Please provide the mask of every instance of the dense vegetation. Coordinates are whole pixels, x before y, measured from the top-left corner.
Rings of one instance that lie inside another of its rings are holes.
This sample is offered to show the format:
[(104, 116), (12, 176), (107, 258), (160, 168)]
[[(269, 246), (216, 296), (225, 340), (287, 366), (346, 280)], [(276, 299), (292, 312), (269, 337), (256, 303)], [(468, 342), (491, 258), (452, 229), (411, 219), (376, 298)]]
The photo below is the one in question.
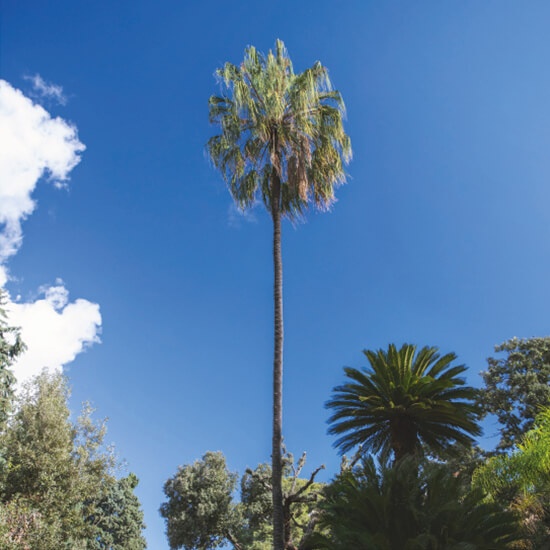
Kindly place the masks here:
[(0, 548), (15, 550), (35, 549), (40, 550), (143, 550), (146, 546), (142, 533), (144, 526), (140, 502), (134, 492), (138, 482), (134, 473), (124, 477), (117, 475), (121, 469), (111, 449), (104, 447), (106, 423), (93, 421), (93, 410), (88, 403), (83, 405), (81, 414), (75, 423), (71, 421), (68, 405), (69, 390), (66, 379), (63, 375), (43, 373), (14, 394), (15, 379), (9, 367), (24, 348), (16, 328), (8, 326), (4, 311), (0, 311), (0, 377), (2, 384), (0, 447)]
[[(334, 444), (342, 451), (353, 451), (351, 458), (343, 457), (340, 471), (329, 484), (315, 483), (316, 469), (309, 479), (300, 477), (305, 458), (295, 468), (292, 456), (285, 453), (284, 501), (285, 505), (285, 548), (289, 550), (323, 549), (328, 550), (504, 550), (508, 549), (545, 550), (550, 544), (550, 402), (541, 395), (538, 413), (530, 431), (512, 438), (512, 452), (486, 452), (476, 446), (474, 436), (480, 435), (480, 402), (491, 398), (491, 381), (479, 391), (467, 386), (462, 376), (467, 367), (454, 364), (455, 354), (439, 355), (436, 348), (390, 347), (386, 350), (364, 351), (369, 366), (362, 369), (345, 368), (346, 383), (337, 387), (327, 405), (331, 412), (329, 432), (341, 437)], [(262, 464), (242, 477), (240, 502), (233, 499), (239, 476), (228, 472), (222, 453), (207, 453), (201, 460), (181, 467), (165, 486), (166, 501), (161, 507), (171, 548), (208, 549), (228, 544), (237, 550), (272, 548), (269, 515), (271, 510), (269, 466)], [(546, 338), (523, 341), (523, 357), (514, 356), (514, 365), (508, 368), (510, 380), (521, 379), (525, 372), (537, 372), (537, 380), (550, 384), (548, 360), (530, 352)], [(514, 391), (519, 405), (530, 396)]]

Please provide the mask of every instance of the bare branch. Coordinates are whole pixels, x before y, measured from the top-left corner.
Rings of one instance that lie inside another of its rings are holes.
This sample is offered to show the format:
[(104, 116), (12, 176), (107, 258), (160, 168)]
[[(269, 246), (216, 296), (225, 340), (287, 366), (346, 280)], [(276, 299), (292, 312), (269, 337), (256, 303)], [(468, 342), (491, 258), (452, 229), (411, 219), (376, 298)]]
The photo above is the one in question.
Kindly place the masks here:
[(293, 495), (294, 499), (306, 491), (314, 482), (316, 476), (320, 471), (325, 469), (325, 465), (323, 465), (314, 470), (306, 484), (305, 484)]
[(306, 452), (304, 451), (300, 459), (299, 459), (297, 471), (296, 476), (299, 476), (306, 462)]

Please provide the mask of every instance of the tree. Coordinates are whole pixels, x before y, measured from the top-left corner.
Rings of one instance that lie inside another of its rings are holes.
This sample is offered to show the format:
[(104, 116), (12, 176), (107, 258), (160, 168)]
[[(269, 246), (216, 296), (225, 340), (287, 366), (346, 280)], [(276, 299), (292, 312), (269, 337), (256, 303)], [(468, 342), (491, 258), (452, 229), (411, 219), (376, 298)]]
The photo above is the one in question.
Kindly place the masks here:
[(502, 358), (488, 358), (489, 369), (482, 374), (486, 386), (480, 392), (479, 401), (484, 411), (496, 415), (501, 426), (500, 430), (501, 438), (497, 450), (506, 450), (512, 448), (516, 440), (532, 428), (536, 416), (542, 408), (550, 406), (550, 337), (523, 339), (513, 338), (495, 347), (495, 353), (506, 353)]
[(271, 214), (273, 225), (274, 306), (273, 420), (272, 454), (273, 520), (274, 550), (283, 550), (284, 540), (282, 481), (282, 393), (283, 335), (281, 232), (281, 217), (292, 219), (300, 218), (311, 204), (320, 210), (328, 209), (334, 201), (334, 187), (346, 181), (343, 166), (351, 157), (350, 139), (344, 132), (342, 121), (344, 106), (340, 93), (332, 90), (327, 69), (318, 62), (302, 73), (295, 74), (283, 43), (278, 39), (275, 52), (264, 56), (252, 46), (246, 49), (243, 62), (238, 66), (227, 63), (215, 73), (225, 89), (221, 96), (212, 96), (209, 101), (210, 122), (219, 126), (222, 132), (208, 140), (207, 149), (214, 164), (221, 171), (233, 198), (241, 208), (245, 209), (261, 199)]
[(320, 521), (325, 530), (313, 538), (308, 549), (319, 548), (330, 550), (460, 550), (506, 550), (521, 538), (516, 516), (498, 504), (485, 502), (483, 493), (480, 489), (464, 492), (464, 484), (443, 465), (418, 464), (414, 457), (407, 457), (392, 468), (383, 463), (378, 470), (373, 459), (366, 459), (356, 467), (344, 470), (325, 490)]
[[(317, 501), (323, 486), (315, 481), (316, 476), (325, 466), (319, 467), (313, 471), (308, 480), (299, 477), (306, 463), (305, 451), (295, 465), (294, 456), (283, 447), (283, 509), (284, 531), (285, 535), (284, 546), (286, 550), (300, 550), (305, 547), (317, 524), (318, 518)], [(254, 470), (248, 469), (241, 481), (241, 501), (247, 526), (243, 530), (242, 539), (247, 550), (270, 550), (271, 546), (268, 542), (273, 526), (269, 524), (268, 519), (272, 514), (272, 502), (267, 498), (271, 492), (271, 468), (265, 464), (261, 464)]]
[[(75, 550), (94, 548), (98, 537), (98, 522), (89, 519), (98, 516), (99, 507), (116, 489), (117, 481), (115, 476), (116, 462), (111, 449), (105, 449), (103, 444), (106, 428), (104, 422), (94, 422), (91, 416), (93, 411), (88, 404), (84, 404), (82, 413), (74, 425), (70, 420), (70, 412), (67, 405), (69, 390), (64, 375), (44, 373), (26, 385), (17, 400), (15, 413), (1, 439), (7, 466), (1, 471), (0, 492), (4, 520), (0, 520), (9, 537), (16, 536), (25, 543), (31, 538), (30, 547), (45, 550), (68, 548)], [(110, 522), (102, 515), (103, 525)]]
[[(222, 452), (207, 452), (200, 460), (179, 467), (177, 473), (165, 483), (164, 488), (167, 501), (161, 505), (160, 512), (166, 521), (166, 532), (171, 549), (202, 550), (211, 550), (230, 543), (235, 550), (270, 550), (273, 546), (268, 542), (272, 535), (271, 468), (266, 464), (261, 464), (254, 470), (248, 469), (241, 479), (241, 502), (234, 503), (232, 496), (237, 486), (238, 475), (228, 471)], [(301, 550), (312, 533), (317, 522), (316, 501), (321, 488), (320, 484), (314, 482), (315, 477), (322, 468), (315, 470), (308, 480), (299, 477), (305, 463), (305, 452), (295, 466), (292, 454), (284, 452), (283, 469), (286, 475), (283, 480), (283, 502), (285, 526), (285, 547), (290, 550)]]
[(81, 537), (84, 529), (84, 522), (80, 507), (80, 479), (73, 456), (76, 432), (69, 421), (69, 411), (67, 407), (68, 390), (64, 379), (59, 376), (51, 376), (44, 373), (32, 384), (27, 385), (19, 401), (19, 407), (3, 441), (8, 464), (2, 484), (2, 501), (7, 502), (17, 500), (38, 512), (43, 527), (39, 537), (45, 549), (60, 547)]
[(223, 545), (225, 540), (236, 540), (234, 531), (238, 529), (239, 519), (232, 503), (232, 495), (237, 483), (237, 474), (228, 472), (223, 454), (219, 452), (207, 452), (200, 460), (179, 467), (177, 473), (164, 484), (164, 492), (168, 500), (160, 506), (160, 514), (166, 521), (166, 533), (171, 548), (200, 549), (200, 550), (213, 549)]
[(15, 377), (10, 368), (17, 356), (25, 350), (25, 346), (21, 339), (19, 329), (8, 325), (6, 312), (4, 308), (7, 300), (5, 291), (0, 288), (0, 430), (4, 428), (13, 402), (13, 388), (15, 384)]
[(479, 412), (473, 401), (477, 391), (466, 385), (464, 380), (458, 376), (466, 370), (464, 365), (451, 366), (457, 355), (450, 353), (440, 357), (436, 348), (423, 347), (417, 354), (415, 346), (405, 344), (399, 351), (392, 343), (386, 351), (381, 349), (376, 352), (369, 350), (363, 352), (368, 360), (370, 368), (357, 369), (349, 367), (343, 368), (349, 381), (343, 385), (335, 387), (332, 399), (325, 404), (333, 412), (329, 420), (329, 433), (340, 436), (334, 445), (346, 452), (359, 445), (376, 452), (388, 453), (393, 450), (395, 462), (408, 455), (416, 455), (422, 443), (434, 454), (444, 456), (453, 453), (453, 443), (470, 446), (473, 442), (472, 435), (479, 436), (482, 431), (477, 423)]
[(140, 502), (134, 491), (138, 484), (138, 477), (131, 472), (129, 475), (109, 484), (108, 490), (104, 494), (95, 504), (92, 515), (87, 518), (88, 522), (96, 527), (92, 537), (91, 549), (106, 550), (142, 550), (146, 548), (146, 542), (141, 532), (145, 527), (143, 520), (143, 513)]

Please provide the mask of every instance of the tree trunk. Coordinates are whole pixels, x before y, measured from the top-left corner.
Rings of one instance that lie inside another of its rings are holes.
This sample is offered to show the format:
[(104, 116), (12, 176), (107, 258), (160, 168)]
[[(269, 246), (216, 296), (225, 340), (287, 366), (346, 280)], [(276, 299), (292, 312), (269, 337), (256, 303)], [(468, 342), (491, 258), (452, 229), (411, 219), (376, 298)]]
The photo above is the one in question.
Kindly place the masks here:
[(271, 195), (272, 202), (273, 238), (274, 292), (274, 352), (273, 375), (273, 426), (272, 449), (272, 490), (273, 512), (273, 550), (284, 550), (284, 522), (282, 484), (282, 384), (283, 352), (283, 318), (282, 285), (281, 229), (281, 222), (280, 201), (281, 187), (279, 175), (273, 169)]
[(391, 446), (394, 453), (394, 465), (406, 456), (416, 456), (418, 445), (418, 436), (416, 428), (413, 422), (408, 417), (395, 416), (390, 422), (390, 428)]

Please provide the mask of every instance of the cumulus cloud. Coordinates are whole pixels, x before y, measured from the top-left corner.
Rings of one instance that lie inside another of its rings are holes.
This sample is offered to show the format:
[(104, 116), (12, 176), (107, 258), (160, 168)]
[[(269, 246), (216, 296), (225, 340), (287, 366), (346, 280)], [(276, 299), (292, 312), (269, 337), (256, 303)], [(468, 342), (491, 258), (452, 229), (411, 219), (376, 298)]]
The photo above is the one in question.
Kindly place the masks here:
[(64, 106), (67, 102), (67, 99), (63, 92), (63, 87), (55, 84), (46, 82), (38, 73), (33, 76), (27, 76), (24, 78), (32, 83), (34, 94), (47, 99), (51, 99)]
[[(77, 127), (58, 117), (54, 118), (41, 106), (35, 103), (4, 80), (0, 80), (0, 286), (4, 287), (9, 278), (6, 263), (20, 248), (23, 236), (22, 223), (37, 207), (31, 195), (40, 180), (47, 179), (57, 187), (66, 187), (71, 170), (80, 162), (80, 154), (85, 148), (78, 138)], [(58, 280), (55, 284), (39, 288), (38, 299), (27, 302), (8, 299), (6, 306), (10, 324), (21, 327), (22, 337), (27, 346), (27, 351), (19, 357), (14, 366), (14, 371), (19, 383), (39, 373), (43, 368), (58, 371), (89, 346), (99, 341), (101, 322), (99, 305), (84, 299), (69, 302), (69, 293), (62, 280)], [(36, 88), (42, 95), (61, 99), (63, 88), (45, 83), (37, 74), (33, 81)]]
[(28, 349), (17, 360), (14, 369), (18, 382), (22, 382), (38, 374), (45, 368), (51, 371), (61, 371), (64, 365), (74, 360), (76, 356), (92, 344), (100, 341), (99, 334), (102, 320), (99, 305), (80, 298), (69, 304), (69, 293), (62, 280), (57, 280), (56, 285), (41, 288), (39, 299), (28, 303), (8, 302), (7, 309), (10, 325), (21, 326), (21, 336)]
[[(53, 118), (42, 106), (35, 104), (20, 91), (14, 88), (6, 81), (0, 79), (0, 263), (4, 264), (7, 259), (18, 251), (22, 240), (21, 222), (32, 213), (36, 205), (31, 195), (41, 177), (46, 175), (55, 186), (62, 187), (66, 184), (70, 171), (80, 162), (80, 154), (86, 147), (78, 140), (77, 129), (71, 124), (60, 118)], [(6, 275), (5, 268), (0, 276), (0, 282), (5, 282)]]

